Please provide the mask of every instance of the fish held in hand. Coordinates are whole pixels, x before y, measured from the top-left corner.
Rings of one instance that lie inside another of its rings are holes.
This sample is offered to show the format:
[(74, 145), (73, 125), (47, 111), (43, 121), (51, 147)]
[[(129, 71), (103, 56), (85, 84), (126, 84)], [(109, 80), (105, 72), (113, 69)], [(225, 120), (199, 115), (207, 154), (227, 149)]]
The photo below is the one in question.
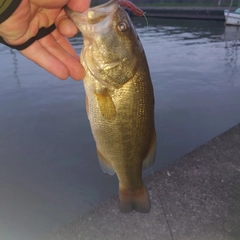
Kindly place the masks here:
[(94, 7), (83, 13), (78, 13), (69, 9), (65, 9), (69, 16), (74, 22), (82, 33), (84, 40), (83, 47), (80, 58), (81, 62), (85, 69), (86, 75), (83, 81), (86, 94), (86, 106), (88, 118), (90, 122), (92, 133), (96, 143), (97, 153), (100, 165), (104, 172), (111, 175), (116, 173), (119, 181), (119, 207), (121, 212), (130, 212), (133, 210), (144, 213), (148, 213), (151, 207), (147, 191), (142, 180), (142, 170), (150, 167), (154, 163), (156, 144), (156, 138), (154, 122), (154, 100), (153, 89), (147, 62), (143, 48), (131, 21), (128, 15), (116, 0), (112, 0), (104, 4)]

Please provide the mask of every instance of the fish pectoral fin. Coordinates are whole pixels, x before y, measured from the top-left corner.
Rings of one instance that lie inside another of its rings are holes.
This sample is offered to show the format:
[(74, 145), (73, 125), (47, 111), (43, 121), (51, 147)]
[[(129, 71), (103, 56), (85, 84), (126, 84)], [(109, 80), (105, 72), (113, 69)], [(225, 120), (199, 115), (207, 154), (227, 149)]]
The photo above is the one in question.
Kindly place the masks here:
[(110, 161), (107, 160), (97, 148), (97, 152), (99, 163), (104, 173), (111, 175), (111, 176), (115, 174), (115, 171), (112, 166), (110, 162)]
[(148, 153), (146, 157), (143, 161), (143, 170), (146, 170), (150, 168), (153, 164), (155, 160), (156, 150), (156, 133), (154, 130), (154, 132), (151, 143), (149, 149)]
[(105, 119), (109, 120), (113, 120), (115, 118), (116, 114), (116, 109), (113, 101), (106, 88), (105, 90), (100, 93), (95, 93), (96, 97), (97, 97), (98, 105), (100, 109), (101, 114)]
[(119, 190), (119, 208), (121, 212), (126, 213), (130, 212), (133, 210), (143, 213), (147, 213), (150, 211), (151, 207), (150, 201), (149, 200), (148, 193), (144, 185), (143, 184), (142, 189), (141, 189), (134, 191), (129, 191), (124, 189), (120, 187)]

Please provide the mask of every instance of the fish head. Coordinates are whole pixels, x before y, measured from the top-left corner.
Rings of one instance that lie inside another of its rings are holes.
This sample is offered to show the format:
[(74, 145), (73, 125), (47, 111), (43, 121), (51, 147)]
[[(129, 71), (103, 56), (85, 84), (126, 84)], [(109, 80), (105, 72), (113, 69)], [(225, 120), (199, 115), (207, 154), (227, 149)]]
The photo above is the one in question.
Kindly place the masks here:
[(138, 55), (144, 53), (143, 48), (131, 21), (126, 11), (120, 6), (116, 0), (112, 0), (104, 4), (94, 7), (83, 13), (78, 13), (66, 8), (66, 11), (70, 17), (82, 33), (84, 39), (84, 43), (81, 55), (81, 61), (87, 73), (89, 71), (98, 81), (105, 85), (113, 87), (120, 87), (134, 76), (137, 70), (138, 61), (142, 58)]

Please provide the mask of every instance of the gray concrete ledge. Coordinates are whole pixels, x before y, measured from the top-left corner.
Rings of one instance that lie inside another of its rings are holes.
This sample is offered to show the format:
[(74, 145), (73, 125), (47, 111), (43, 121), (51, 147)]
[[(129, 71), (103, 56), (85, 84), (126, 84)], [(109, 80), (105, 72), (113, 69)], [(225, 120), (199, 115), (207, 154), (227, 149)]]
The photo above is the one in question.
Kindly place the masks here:
[(77, 222), (72, 223), (47, 237), (47, 240), (134, 240), (229, 240), (240, 240), (240, 124), (178, 160), (166, 169), (149, 176), (145, 181), (147, 187), (149, 191), (152, 207), (150, 214), (142, 214), (135, 212), (128, 214), (123, 214), (118, 211), (118, 197), (113, 197), (88, 213), (80, 217)]
[[(182, 6), (176, 7), (150, 7), (140, 6), (141, 9), (145, 12), (147, 17), (169, 18), (182, 18), (193, 19), (214, 20), (219, 20), (223, 21), (225, 20), (224, 13), (224, 9), (228, 9), (228, 7), (180, 7)], [(233, 8), (231, 9), (235, 9), (237, 8)]]

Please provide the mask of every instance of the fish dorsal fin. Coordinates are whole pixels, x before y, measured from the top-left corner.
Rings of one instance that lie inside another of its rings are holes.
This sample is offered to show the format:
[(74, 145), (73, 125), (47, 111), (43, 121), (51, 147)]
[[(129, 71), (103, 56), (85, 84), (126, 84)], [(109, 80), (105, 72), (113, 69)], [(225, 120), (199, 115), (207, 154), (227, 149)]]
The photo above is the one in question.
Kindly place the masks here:
[(153, 164), (155, 159), (156, 151), (156, 135), (155, 130), (154, 132), (151, 143), (149, 149), (147, 156), (143, 161), (143, 170), (146, 170), (150, 168)]
[(111, 176), (115, 174), (115, 171), (112, 166), (110, 162), (110, 161), (107, 160), (101, 153), (97, 148), (97, 152), (99, 163), (104, 173), (111, 175)]
[(101, 114), (105, 119), (109, 120), (113, 120), (115, 118), (116, 114), (116, 109), (113, 101), (107, 90), (108, 89), (105, 89), (99, 93), (95, 93), (95, 94), (97, 98), (99, 109), (100, 107)]

